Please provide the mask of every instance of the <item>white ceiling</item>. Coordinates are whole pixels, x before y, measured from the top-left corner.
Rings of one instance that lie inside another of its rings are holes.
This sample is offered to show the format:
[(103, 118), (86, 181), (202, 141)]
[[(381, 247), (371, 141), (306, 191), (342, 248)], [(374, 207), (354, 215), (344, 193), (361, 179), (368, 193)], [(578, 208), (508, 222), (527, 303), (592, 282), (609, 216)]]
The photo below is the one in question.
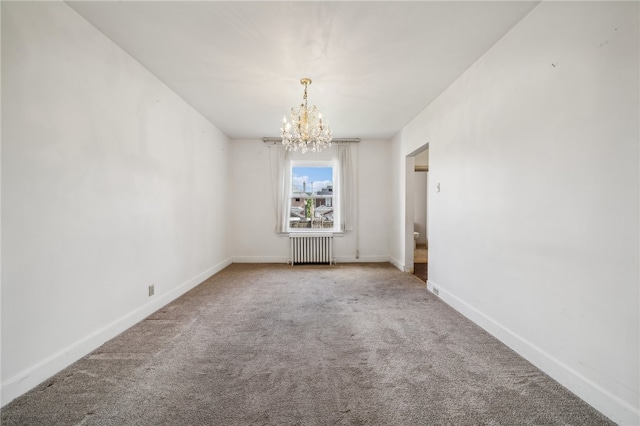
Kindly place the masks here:
[(298, 81), (304, 76), (314, 80), (309, 87), (309, 103), (317, 106), (331, 126), (335, 138), (389, 139), (420, 112), (534, 7), (538, 2), (519, 1), (331, 2), (308, 2), (126, 1), (70, 1), (69, 5), (154, 74), (232, 139), (272, 137), (277, 136), (283, 115), (302, 102), (303, 87)]

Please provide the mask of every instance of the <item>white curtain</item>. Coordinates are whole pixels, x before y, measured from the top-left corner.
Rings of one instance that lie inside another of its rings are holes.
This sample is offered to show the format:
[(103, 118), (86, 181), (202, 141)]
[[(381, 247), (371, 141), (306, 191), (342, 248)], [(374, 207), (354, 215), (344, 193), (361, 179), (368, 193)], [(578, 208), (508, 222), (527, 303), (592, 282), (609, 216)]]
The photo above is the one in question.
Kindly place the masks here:
[(338, 177), (339, 181), (337, 186), (338, 192), (338, 200), (340, 224), (341, 231), (354, 231), (355, 205), (355, 201), (356, 195), (354, 190), (355, 186), (355, 172), (352, 157), (350, 143), (339, 143), (335, 145), (334, 153), (336, 162), (338, 166)]
[(289, 199), (291, 184), (291, 175), (290, 171), (291, 157), (290, 153), (282, 144), (275, 144), (270, 146), (271, 173), (272, 187), (272, 193), (274, 201), (276, 223), (275, 230), (278, 234), (287, 232), (287, 228), (289, 217)]

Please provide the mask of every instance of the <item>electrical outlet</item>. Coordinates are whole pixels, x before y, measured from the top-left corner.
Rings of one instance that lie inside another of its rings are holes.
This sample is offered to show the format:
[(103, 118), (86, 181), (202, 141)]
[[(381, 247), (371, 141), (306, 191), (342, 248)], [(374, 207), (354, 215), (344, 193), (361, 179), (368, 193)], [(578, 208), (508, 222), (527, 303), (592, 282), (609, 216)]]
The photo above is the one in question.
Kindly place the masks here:
[(155, 292), (155, 287), (153, 284), (148, 286), (148, 293), (149, 297), (153, 296)]
[(435, 295), (439, 295), (439, 289), (436, 287), (434, 287), (433, 286), (432, 291)]

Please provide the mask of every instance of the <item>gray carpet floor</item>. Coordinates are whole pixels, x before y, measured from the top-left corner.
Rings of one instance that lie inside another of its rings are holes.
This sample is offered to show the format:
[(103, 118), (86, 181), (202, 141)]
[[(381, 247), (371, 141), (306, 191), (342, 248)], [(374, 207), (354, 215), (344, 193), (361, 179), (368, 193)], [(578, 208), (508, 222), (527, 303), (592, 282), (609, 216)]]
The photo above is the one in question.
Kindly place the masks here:
[(11, 425), (367, 425), (600, 425), (613, 423), (430, 293), (421, 280), (385, 264), (318, 266), (250, 265), (234, 264), (2, 409), (2, 424)]

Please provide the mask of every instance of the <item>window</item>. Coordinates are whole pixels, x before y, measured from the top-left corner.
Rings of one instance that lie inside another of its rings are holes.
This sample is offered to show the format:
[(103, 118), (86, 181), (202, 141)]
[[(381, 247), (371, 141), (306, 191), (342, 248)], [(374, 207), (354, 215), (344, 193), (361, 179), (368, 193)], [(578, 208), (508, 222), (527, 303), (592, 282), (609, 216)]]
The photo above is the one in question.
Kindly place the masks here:
[(321, 231), (336, 233), (350, 232), (355, 229), (354, 216), (356, 209), (354, 189), (356, 172), (351, 156), (350, 143), (336, 143), (331, 149), (322, 153), (322, 159), (314, 160), (304, 160), (292, 159), (292, 153), (280, 145), (271, 150), (270, 159), (272, 187), (275, 211), (275, 232), (281, 235), (298, 231), (304, 232), (306, 227), (314, 227)]
[(332, 161), (314, 162), (297, 162), (293, 161), (291, 167), (291, 188), (289, 196), (289, 217), (288, 221), (289, 231), (303, 231), (311, 229), (333, 231), (336, 223), (335, 217), (337, 213), (334, 209), (335, 204), (334, 195), (334, 172), (335, 168)]

